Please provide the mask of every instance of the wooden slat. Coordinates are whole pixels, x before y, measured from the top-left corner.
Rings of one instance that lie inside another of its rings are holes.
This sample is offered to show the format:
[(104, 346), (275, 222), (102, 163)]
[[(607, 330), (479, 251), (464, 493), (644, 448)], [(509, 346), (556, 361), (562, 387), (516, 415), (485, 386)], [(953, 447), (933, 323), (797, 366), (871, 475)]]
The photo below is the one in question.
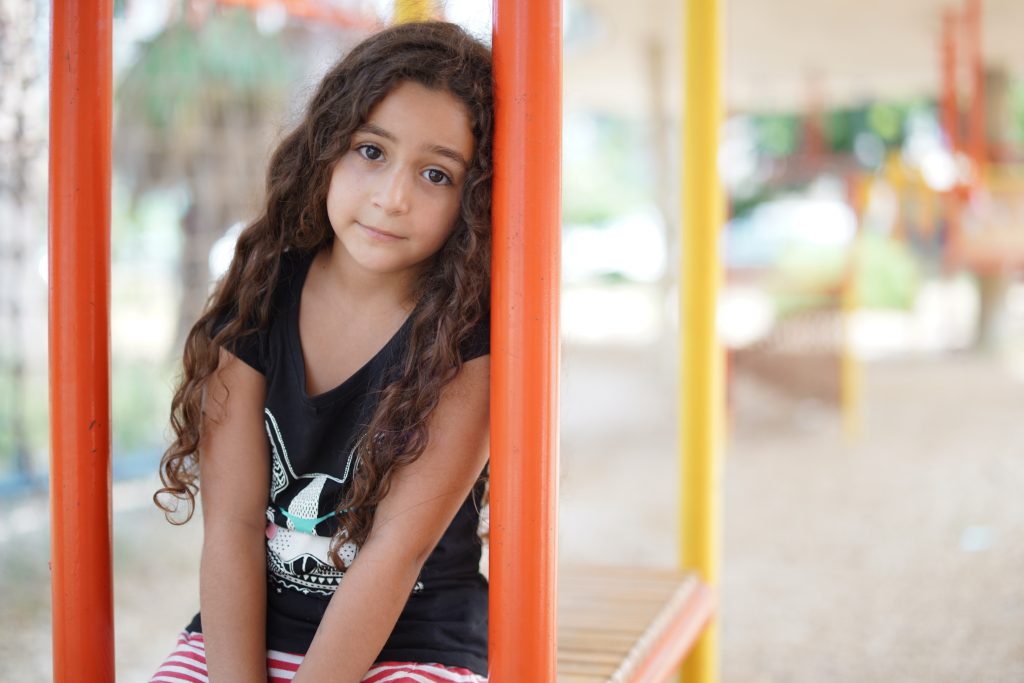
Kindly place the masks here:
[[(558, 683), (624, 683), (650, 679), (645, 672), (665, 670), (665, 665), (676, 666), (713, 612), (710, 592), (694, 575), (666, 569), (585, 566), (561, 569), (558, 596)], [(657, 661), (652, 667), (649, 659)]]

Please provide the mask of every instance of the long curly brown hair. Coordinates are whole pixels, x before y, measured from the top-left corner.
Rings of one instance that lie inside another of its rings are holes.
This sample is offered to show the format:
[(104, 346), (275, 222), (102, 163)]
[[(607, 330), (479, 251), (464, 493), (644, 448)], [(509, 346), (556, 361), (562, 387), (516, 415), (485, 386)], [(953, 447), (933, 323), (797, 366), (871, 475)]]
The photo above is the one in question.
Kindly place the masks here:
[[(392, 26), (364, 40), (326, 73), (298, 126), (283, 139), (272, 155), (266, 181), (266, 201), (261, 215), (246, 227), (238, 239), (233, 260), (185, 341), (182, 372), (171, 406), (170, 422), (175, 438), (162, 457), (160, 467), (162, 485), (153, 499), (173, 523), (186, 523), (195, 511), (203, 392), (217, 370), (219, 348), (267, 327), (284, 251), (313, 253), (330, 246), (335, 236), (327, 215), (326, 198), (333, 165), (349, 148), (353, 132), (366, 121), (372, 108), (401, 82), (410, 81), (451, 94), (467, 108), (476, 150), (462, 188), (461, 207), (454, 231), (417, 281), (417, 303), (412, 314), (410, 341), (397, 378), (384, 388), (365, 433), (375, 436), (360, 440), (359, 461), (351, 486), (337, 507), (340, 527), (332, 542), (332, 560), (341, 567), (337, 551), (346, 539), (362, 545), (371, 528), (376, 505), (386, 496), (395, 470), (418, 459), (428, 442), (427, 419), (437, 404), (442, 390), (463, 365), (459, 347), (467, 342), (475, 326), (488, 317), (490, 271), (493, 98), (491, 51), (456, 25), (441, 21)], [(188, 502), (184, 520), (170, 518), (182, 500)], [(176, 501), (162, 499), (169, 493)]]

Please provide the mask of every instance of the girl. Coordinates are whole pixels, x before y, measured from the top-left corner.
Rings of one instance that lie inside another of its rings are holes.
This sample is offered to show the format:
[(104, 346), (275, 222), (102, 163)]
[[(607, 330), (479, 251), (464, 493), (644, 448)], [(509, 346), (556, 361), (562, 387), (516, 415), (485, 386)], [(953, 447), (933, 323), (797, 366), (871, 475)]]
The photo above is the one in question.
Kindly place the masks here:
[(487, 455), (492, 88), (490, 52), (455, 25), (432, 22), (392, 27), (362, 42), (325, 75), (300, 126), (285, 138), (270, 159), (265, 210), (240, 236), (231, 266), (186, 340), (183, 375), (172, 402), (171, 423), (176, 438), (161, 460), (161, 491), (187, 501), (190, 518), (201, 481), (204, 533), (200, 577), (200, 610), (152, 681), (317, 681), (486, 681), (487, 585), (478, 570), (481, 549), (477, 531)]

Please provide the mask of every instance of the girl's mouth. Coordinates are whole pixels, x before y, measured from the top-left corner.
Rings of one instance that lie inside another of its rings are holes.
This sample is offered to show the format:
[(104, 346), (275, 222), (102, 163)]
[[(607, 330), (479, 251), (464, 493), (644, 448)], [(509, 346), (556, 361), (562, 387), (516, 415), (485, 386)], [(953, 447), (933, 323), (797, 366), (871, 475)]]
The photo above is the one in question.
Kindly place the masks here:
[(403, 239), (403, 238), (397, 235), (357, 222), (358, 225), (373, 239), (384, 241), (395, 241)]

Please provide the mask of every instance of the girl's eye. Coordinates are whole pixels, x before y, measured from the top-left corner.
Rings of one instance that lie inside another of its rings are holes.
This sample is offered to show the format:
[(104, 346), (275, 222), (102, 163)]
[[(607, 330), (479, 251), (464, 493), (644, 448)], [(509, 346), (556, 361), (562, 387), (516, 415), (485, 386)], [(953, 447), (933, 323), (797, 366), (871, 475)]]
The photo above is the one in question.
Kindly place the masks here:
[(383, 155), (382, 150), (377, 146), (370, 144), (363, 144), (356, 147), (357, 151), (366, 159), (374, 161), (379, 160)]
[(426, 170), (423, 175), (432, 183), (438, 185), (446, 185), (451, 184), (451, 180), (448, 175), (439, 169), (432, 168)]

